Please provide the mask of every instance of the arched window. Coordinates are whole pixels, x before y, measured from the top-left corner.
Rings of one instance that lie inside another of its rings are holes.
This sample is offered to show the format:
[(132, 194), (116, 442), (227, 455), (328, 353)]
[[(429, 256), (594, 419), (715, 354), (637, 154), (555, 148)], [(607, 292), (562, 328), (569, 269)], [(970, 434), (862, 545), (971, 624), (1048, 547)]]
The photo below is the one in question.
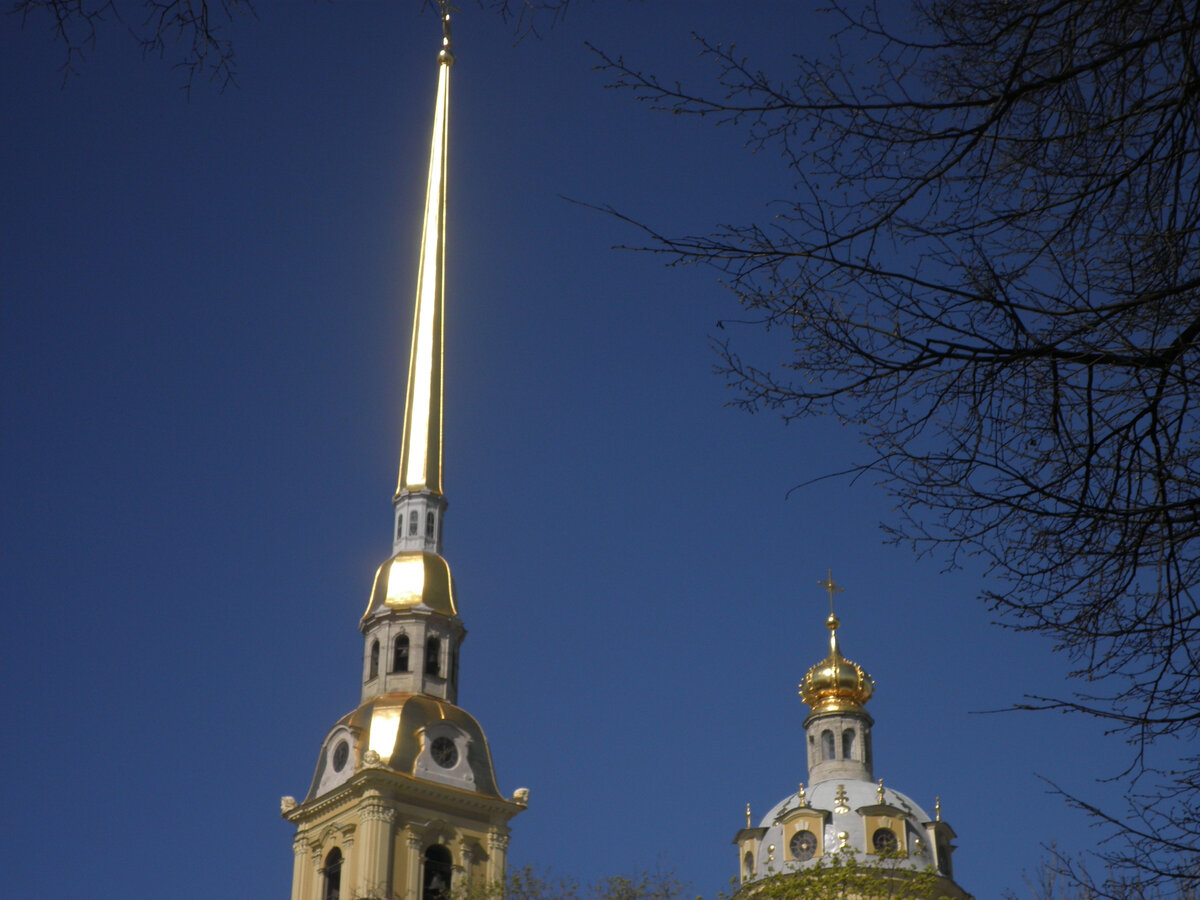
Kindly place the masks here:
[(396, 522), (396, 539), (403, 537), (403, 520), (402, 516), (398, 516)]
[(855, 733), (853, 729), (847, 729), (843, 732), (842, 739), (842, 757), (845, 759), (854, 759), (854, 749)]
[(341, 874), (343, 859), (340, 849), (335, 847), (327, 855), (323, 869), (323, 887), (321, 900), (340, 900)]
[(452, 865), (451, 853), (442, 845), (433, 845), (426, 850), (424, 857), (424, 866), (422, 900), (445, 900), (449, 895), (451, 887)]
[(435, 529), (435, 517), (433, 512), (428, 512), (426, 516), (425, 531), (425, 535), (426, 539), (431, 539), (434, 537)]
[(451, 648), (450, 655), (450, 672), (449, 679), (452, 684), (457, 684), (458, 668), (458, 664), (459, 660), (458, 653), (456, 648)]
[(754, 859), (752, 854), (749, 851), (744, 854), (743, 865), (744, 869), (743, 880), (747, 880), (753, 877), (754, 867)]
[(392, 666), (392, 672), (407, 672), (409, 667), (409, 652), (410, 642), (407, 634), (402, 634), (397, 636), (394, 642)]
[(409, 527), (408, 532), (409, 536), (415, 536), (418, 532), (418, 524), (419, 518), (417, 510), (411, 510), (409, 518)]
[(897, 851), (898, 842), (895, 834), (891, 829), (884, 827), (876, 830), (872, 837), (872, 845), (877, 853), (893, 853)]
[(823, 755), (822, 759), (831, 760), (835, 758), (835, 743), (833, 733), (827, 729), (822, 731), (821, 736)]
[(378, 640), (374, 640), (371, 646), (369, 664), (369, 672), (368, 679), (372, 679), (378, 676), (380, 655), (380, 645)]
[(430, 675), (440, 675), (440, 639), (435, 636), (428, 639), (426, 645), (425, 672)]

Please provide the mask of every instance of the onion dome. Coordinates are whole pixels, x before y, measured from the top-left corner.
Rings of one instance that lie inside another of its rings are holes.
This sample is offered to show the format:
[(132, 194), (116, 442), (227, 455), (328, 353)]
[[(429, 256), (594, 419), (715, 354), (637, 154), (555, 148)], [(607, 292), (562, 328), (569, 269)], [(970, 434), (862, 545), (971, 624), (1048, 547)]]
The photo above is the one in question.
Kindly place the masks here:
[(826, 658), (809, 669), (799, 687), (800, 697), (816, 712), (828, 712), (863, 711), (863, 706), (872, 696), (874, 689), (874, 681), (862, 667), (842, 655), (838, 647), (837, 630), (840, 622), (832, 612), (826, 620), (826, 626), (830, 631), (830, 652)]

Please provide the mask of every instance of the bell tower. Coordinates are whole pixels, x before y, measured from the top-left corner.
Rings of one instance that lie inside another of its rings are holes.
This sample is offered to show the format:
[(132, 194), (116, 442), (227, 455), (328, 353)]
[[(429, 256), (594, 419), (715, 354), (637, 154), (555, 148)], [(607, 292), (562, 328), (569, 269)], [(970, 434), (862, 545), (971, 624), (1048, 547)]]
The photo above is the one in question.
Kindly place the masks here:
[(303, 801), (282, 797), (281, 815), (296, 826), (291, 900), (439, 900), (466, 881), (496, 882), (504, 877), (510, 820), (525, 808), (528, 792), (523, 789), (506, 799), (498, 790), (486, 737), (474, 718), (458, 706), (458, 652), (467, 633), (460, 618), (449, 567), (442, 555), (442, 525), (447, 505), (442, 489), (443, 339), (449, 74), (453, 63), (447, 2), (442, 2), (443, 42), (438, 57), (438, 76), (398, 482), (393, 502), (392, 554), (378, 569), (359, 628), (364, 638), (360, 706), (336, 722), (322, 743), (313, 780)]

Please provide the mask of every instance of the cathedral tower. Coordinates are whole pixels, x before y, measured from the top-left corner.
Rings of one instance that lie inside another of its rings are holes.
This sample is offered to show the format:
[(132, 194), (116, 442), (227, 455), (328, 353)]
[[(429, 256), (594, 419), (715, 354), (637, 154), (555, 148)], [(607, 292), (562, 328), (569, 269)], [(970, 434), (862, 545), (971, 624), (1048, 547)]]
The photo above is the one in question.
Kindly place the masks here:
[(312, 785), (301, 803), (288, 796), (282, 799), (282, 816), (297, 827), (291, 900), (348, 900), (352, 898), (435, 900), (464, 880), (497, 881), (504, 877), (509, 820), (525, 808), (526, 790), (507, 800), (499, 792), (486, 739), (476, 720), (458, 706), (458, 657), (466, 632), (459, 615), (450, 570), (442, 554), (442, 525), (447, 503), (442, 491), (443, 325), (449, 71), (453, 63), (447, 8), (443, 3), (443, 45), (438, 57), (438, 79), (398, 482), (394, 498), (392, 554), (378, 569), (359, 628), (364, 636), (360, 706), (334, 724), (322, 744)]
[[(750, 885), (769, 875), (818, 876), (822, 867), (838, 859), (876, 868), (881, 888), (891, 879), (922, 879), (930, 897), (970, 898), (953, 880), (952, 854), (955, 832), (942, 820), (939, 800), (933, 818), (906, 795), (874, 778), (871, 738), (873, 720), (864, 707), (874, 692), (874, 681), (864, 668), (842, 655), (838, 639), (840, 622), (834, 612), (834, 594), (840, 590), (830, 575), (820, 584), (829, 594), (830, 612), (825, 623), (830, 635), (828, 655), (809, 669), (799, 687), (800, 698), (811, 708), (803, 723), (809, 783), (776, 804), (754, 827), (748, 805), (745, 826), (733, 839), (738, 848), (741, 884)], [(870, 886), (862, 896), (866, 900), (875, 893)]]

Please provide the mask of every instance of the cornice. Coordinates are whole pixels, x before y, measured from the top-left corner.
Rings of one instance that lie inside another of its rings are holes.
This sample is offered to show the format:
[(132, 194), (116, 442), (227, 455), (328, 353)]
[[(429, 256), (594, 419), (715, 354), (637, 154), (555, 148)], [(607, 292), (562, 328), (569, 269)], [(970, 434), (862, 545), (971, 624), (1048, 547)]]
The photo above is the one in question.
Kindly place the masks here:
[[(482, 811), (492, 815), (500, 815), (506, 822), (527, 808), (524, 804), (496, 796), (489, 796), (456, 787), (430, 782), (385, 768), (368, 768), (360, 771), (330, 793), (305, 803), (282, 815), (284, 819), (298, 826), (309, 820), (339, 808), (357, 805), (371, 787), (385, 793), (383, 801), (398, 800), (404, 802), (426, 800), (438, 800), (455, 812)], [(393, 792), (398, 796), (388, 797)]]

